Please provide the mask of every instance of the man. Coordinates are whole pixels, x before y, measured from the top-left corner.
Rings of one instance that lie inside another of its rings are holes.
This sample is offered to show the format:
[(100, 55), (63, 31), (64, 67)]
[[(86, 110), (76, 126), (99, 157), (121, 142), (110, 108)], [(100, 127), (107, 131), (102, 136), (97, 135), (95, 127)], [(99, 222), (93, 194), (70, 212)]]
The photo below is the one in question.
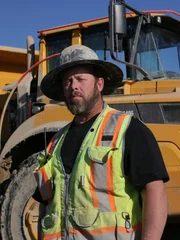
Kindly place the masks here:
[(41, 239), (93, 239), (97, 240), (112, 239), (160, 240), (164, 228), (167, 216), (167, 199), (163, 182), (169, 179), (157, 144), (150, 130), (138, 120), (109, 107), (103, 101), (102, 94), (108, 94), (121, 84), (123, 75), (121, 69), (111, 63), (99, 60), (95, 52), (84, 46), (76, 45), (63, 49), (60, 59), (60, 66), (46, 75), (41, 84), (41, 90), (47, 97), (59, 101), (65, 101), (68, 108), (75, 116), (73, 121), (58, 132), (48, 146), (48, 160), (42, 153), (39, 157), (39, 165), (34, 173), (43, 199), (38, 198), (38, 190), (33, 197), (44, 203), (48, 202), (47, 211), (41, 222), (43, 235)]

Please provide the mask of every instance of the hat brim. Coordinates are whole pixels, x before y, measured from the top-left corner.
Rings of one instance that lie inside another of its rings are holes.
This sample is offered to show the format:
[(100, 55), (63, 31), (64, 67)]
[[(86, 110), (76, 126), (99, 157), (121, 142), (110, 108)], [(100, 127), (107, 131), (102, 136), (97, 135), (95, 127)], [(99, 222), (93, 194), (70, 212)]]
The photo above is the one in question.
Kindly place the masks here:
[(103, 94), (105, 95), (109, 94), (114, 91), (114, 89), (120, 86), (122, 82), (123, 77), (123, 73), (121, 69), (117, 66), (114, 64), (110, 62), (99, 60), (78, 60), (80, 61), (76, 61), (64, 64), (58, 67), (51, 71), (42, 79), (41, 84), (41, 90), (43, 94), (49, 98), (54, 100), (57, 101), (64, 101), (62, 78), (61, 79), (62, 73), (63, 73), (69, 69), (69, 68), (77, 66), (87, 66), (85, 65), (92, 66), (93, 68), (97, 68), (101, 75), (100, 77), (104, 78), (104, 87)]

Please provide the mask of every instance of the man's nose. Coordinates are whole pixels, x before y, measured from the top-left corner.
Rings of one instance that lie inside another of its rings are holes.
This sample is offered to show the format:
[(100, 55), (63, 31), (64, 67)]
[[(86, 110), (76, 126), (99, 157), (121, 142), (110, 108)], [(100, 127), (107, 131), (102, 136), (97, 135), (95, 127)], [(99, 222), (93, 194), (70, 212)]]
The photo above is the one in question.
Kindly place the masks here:
[(71, 88), (74, 90), (79, 88), (79, 81), (74, 78), (72, 78), (71, 83)]

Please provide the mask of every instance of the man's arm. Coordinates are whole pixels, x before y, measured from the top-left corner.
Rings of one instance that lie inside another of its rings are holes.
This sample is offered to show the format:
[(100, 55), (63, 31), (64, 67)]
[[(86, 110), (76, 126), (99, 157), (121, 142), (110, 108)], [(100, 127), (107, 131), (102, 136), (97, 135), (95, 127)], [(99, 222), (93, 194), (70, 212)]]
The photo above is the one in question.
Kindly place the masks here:
[(142, 232), (142, 236), (141, 240), (160, 240), (164, 229), (167, 218), (167, 197), (163, 181), (159, 180), (148, 183), (142, 193), (143, 199), (143, 207)]

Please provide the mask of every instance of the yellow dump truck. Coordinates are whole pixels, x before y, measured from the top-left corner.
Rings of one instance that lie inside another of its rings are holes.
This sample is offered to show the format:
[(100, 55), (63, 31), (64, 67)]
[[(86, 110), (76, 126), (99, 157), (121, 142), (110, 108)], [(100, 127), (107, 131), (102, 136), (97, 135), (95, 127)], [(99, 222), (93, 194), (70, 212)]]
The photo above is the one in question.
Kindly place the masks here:
[[(16, 48), (4, 46), (0, 46), (0, 114), (1, 114), (8, 96), (9, 95), (7, 91), (3, 91), (3, 87), (7, 85), (9, 85), (14, 86), (15, 82), (19, 80), (23, 73), (26, 72), (28, 66), (27, 65), (27, 50), (25, 49)], [(2, 148), (9, 137), (10, 137), (13, 126), (12, 124), (8, 125), (8, 116), (7, 112), (6, 112), (4, 124), (2, 129), (1, 138), (1, 148)], [(35, 54), (35, 61), (39, 60), (38, 59), (38, 51), (36, 51)], [(15, 104), (16, 100), (15, 94), (12, 96), (15, 101), (14, 102)]]
[[(53, 135), (73, 118), (63, 102), (55, 102), (43, 96), (39, 88), (43, 76), (57, 65), (59, 53), (66, 47), (72, 44), (83, 44), (93, 49), (101, 60), (112, 61), (123, 69), (124, 75), (122, 86), (109, 95), (104, 96), (104, 100), (112, 107), (134, 115), (146, 124), (152, 131), (159, 145), (171, 180), (166, 185), (169, 205), (168, 210), (169, 216), (163, 240), (173, 235), (172, 239), (179, 239), (180, 204), (180, 29), (179, 14), (173, 11), (153, 11), (139, 12), (123, 2), (124, 1), (110, 1), (109, 12), (109, 17), (100, 18), (39, 31), (39, 62), (32, 66), (35, 55), (34, 51), (27, 51), (28, 61), (27, 72), (17, 81), (19, 77), (14, 75), (14, 85), (4, 78), (3, 82), (5, 86), (3, 90), (7, 100), (1, 104), (2, 113), (0, 134), (1, 140), (4, 133), (3, 128), (7, 126), (6, 122), (8, 117), (9, 134), (1, 145), (0, 164), (0, 172), (1, 194), (0, 200), (1, 208), (1, 218), (0, 223), (2, 240), (16, 239), (38, 239), (40, 218), (43, 214), (43, 206), (32, 199), (32, 195), (36, 187), (32, 172), (37, 163), (36, 159), (37, 153), (45, 149)], [(28, 39), (28, 49), (33, 49), (33, 42)], [(124, 6), (131, 11), (126, 13)], [(0, 75), (2, 79), (6, 74), (4, 73)]]

